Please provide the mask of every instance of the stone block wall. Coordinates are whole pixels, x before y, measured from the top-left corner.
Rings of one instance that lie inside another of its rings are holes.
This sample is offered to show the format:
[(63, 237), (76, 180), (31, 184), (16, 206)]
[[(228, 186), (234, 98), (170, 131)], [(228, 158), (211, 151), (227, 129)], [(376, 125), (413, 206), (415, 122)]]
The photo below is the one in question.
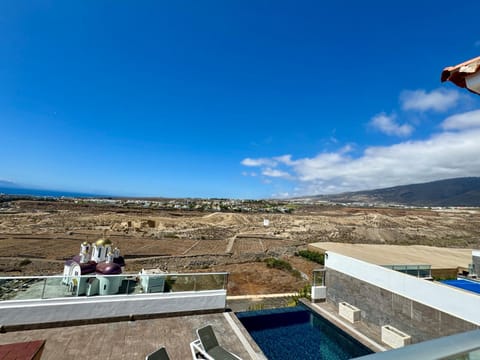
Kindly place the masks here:
[(432, 269), (431, 272), (432, 277), (438, 279), (456, 279), (459, 271), (459, 268), (444, 268), (440, 269)]
[(476, 325), (405, 297), (342, 273), (331, 269), (327, 269), (325, 281), (327, 288), (327, 302), (334, 303), (337, 308), (338, 303), (344, 301), (357, 307), (361, 310), (361, 320), (371, 327), (379, 329), (382, 325), (391, 325), (411, 336), (414, 343), (475, 329)]

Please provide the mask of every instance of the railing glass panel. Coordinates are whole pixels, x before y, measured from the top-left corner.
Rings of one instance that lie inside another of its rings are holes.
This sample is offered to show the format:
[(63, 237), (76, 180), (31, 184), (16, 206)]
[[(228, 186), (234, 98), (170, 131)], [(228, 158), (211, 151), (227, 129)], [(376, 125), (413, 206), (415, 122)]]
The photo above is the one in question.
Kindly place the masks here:
[(314, 270), (313, 273), (313, 286), (324, 286), (325, 284), (325, 269), (321, 269), (319, 270)]
[(0, 277), (0, 301), (11, 300), (27, 300), (60, 298), (80, 296), (119, 295), (131, 295), (149, 293), (166, 293), (192, 291), (227, 290), (228, 273), (202, 273), (180, 274), (165, 273), (163, 274), (133, 274), (111, 275), (92, 274), (80, 276), (60, 276), (26, 277)]

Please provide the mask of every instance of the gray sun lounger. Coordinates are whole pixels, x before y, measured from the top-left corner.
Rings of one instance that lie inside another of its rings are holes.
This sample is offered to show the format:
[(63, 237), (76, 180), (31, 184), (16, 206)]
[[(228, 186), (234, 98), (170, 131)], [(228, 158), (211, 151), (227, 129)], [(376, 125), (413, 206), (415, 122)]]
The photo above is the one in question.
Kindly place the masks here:
[(162, 347), (157, 350), (151, 353), (146, 356), (145, 360), (170, 360), (170, 359), (165, 347)]
[(234, 354), (226, 350), (220, 346), (211, 325), (208, 325), (204, 327), (197, 330), (198, 339), (191, 343), (192, 356), (195, 360), (197, 351), (208, 360), (241, 360), (241, 358)]

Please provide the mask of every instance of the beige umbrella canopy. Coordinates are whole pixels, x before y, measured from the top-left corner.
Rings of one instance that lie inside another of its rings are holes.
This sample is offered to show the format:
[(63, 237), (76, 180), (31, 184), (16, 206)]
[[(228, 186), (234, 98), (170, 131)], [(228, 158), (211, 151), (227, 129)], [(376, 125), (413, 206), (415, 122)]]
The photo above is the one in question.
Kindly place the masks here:
[(450, 81), (461, 88), (465, 88), (470, 91), (476, 94), (480, 94), (480, 56), (457, 65), (444, 68), (441, 75), (441, 82)]

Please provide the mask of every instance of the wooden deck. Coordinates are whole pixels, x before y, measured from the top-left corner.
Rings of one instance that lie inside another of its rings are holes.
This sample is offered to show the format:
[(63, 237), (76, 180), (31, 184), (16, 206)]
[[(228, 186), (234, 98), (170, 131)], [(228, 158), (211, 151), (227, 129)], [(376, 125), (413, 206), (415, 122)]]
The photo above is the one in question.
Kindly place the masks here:
[(221, 345), (244, 359), (265, 359), (264, 355), (233, 313), (216, 313), (197, 315), (172, 317), (130, 321), (73, 326), (9, 332), (0, 334), (0, 344), (5, 344), (36, 340), (46, 340), (42, 360), (76, 359), (81, 357), (120, 360), (144, 359), (146, 355), (164, 345), (172, 360), (184, 360), (192, 358), (189, 345), (196, 337), (195, 330), (207, 324), (211, 324)]

